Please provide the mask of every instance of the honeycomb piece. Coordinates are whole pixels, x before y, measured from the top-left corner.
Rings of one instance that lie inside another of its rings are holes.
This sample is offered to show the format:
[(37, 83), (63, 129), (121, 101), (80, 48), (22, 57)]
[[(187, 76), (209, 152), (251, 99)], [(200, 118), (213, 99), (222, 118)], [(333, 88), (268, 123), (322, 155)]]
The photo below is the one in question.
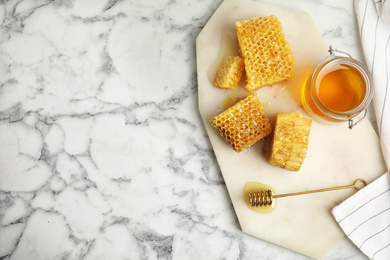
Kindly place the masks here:
[(256, 94), (252, 94), (237, 103), (236, 104), (210, 120), (211, 125), (215, 127), (219, 132), (220, 134), (237, 153), (248, 147), (254, 144), (263, 138), (272, 133), (272, 127), (258, 99)]
[(266, 145), (264, 146), (265, 152), (268, 148), (268, 160), (271, 165), (278, 166), (293, 171), (297, 171), (301, 168), (307, 153), (309, 142), (309, 138), (312, 122), (310, 119), (304, 118), (301, 113), (289, 112), (291, 113), (280, 113), (276, 115), (276, 119), (274, 132), (269, 142), (269, 147)]
[(217, 75), (215, 82), (215, 86), (221, 88), (233, 90), (237, 89), (240, 80), (244, 70), (244, 61), (241, 57), (237, 56), (227, 56), (221, 65), (218, 70)]
[(295, 61), (289, 44), (284, 36), (281, 23), (275, 15), (270, 16), (256, 17), (251, 19), (236, 22), (236, 30), (241, 54), (244, 60), (247, 79), (246, 89), (250, 91), (254, 91), (263, 86), (271, 85), (285, 81), (294, 77), (295, 73), (294, 67)]

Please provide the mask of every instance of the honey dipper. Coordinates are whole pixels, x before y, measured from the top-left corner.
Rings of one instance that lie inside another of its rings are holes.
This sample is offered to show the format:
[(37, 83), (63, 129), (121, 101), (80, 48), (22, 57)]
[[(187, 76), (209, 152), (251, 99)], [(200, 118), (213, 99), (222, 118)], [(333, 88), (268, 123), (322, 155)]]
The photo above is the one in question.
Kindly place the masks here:
[[(362, 179), (358, 179), (351, 185), (341, 186), (335, 187), (312, 190), (306, 191), (283, 194), (275, 194), (274, 190), (269, 186), (264, 184), (251, 182), (246, 183), (244, 187), (244, 199), (248, 207), (253, 210), (260, 213), (267, 213), (271, 211), (275, 208), (276, 204), (276, 198), (280, 198), (285, 197), (313, 193), (329, 191), (337, 190), (342, 189), (353, 188), (358, 191), (362, 188), (367, 185), (366, 181)], [(357, 186), (360, 182), (363, 183), (363, 187), (359, 187)]]

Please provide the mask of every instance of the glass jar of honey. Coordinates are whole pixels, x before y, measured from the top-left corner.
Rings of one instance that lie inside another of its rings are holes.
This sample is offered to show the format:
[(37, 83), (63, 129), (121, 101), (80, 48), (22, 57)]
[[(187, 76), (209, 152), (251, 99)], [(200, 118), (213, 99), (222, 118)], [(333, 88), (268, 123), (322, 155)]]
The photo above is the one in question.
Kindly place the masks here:
[(364, 118), (367, 112), (367, 108), (373, 97), (373, 87), (371, 75), (365, 66), (362, 63), (352, 58), (349, 54), (333, 49), (331, 45), (329, 49), (330, 54), (319, 63), (311, 75), (307, 79), (302, 89), (301, 97), (303, 106), (308, 114), (315, 120), (321, 123), (328, 124), (348, 121), (350, 130), (361, 120)]

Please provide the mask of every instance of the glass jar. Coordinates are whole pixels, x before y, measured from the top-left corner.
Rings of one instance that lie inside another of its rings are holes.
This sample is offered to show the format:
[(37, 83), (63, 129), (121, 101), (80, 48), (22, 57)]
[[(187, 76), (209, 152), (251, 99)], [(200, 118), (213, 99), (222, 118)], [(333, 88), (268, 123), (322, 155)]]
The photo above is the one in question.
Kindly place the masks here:
[[(349, 54), (333, 49), (331, 45), (329, 49), (330, 54), (319, 63), (311, 75), (307, 79), (302, 89), (301, 97), (303, 106), (307, 113), (315, 120), (324, 124), (329, 124), (348, 121), (349, 128), (351, 129), (364, 118), (367, 112), (367, 108), (373, 97), (373, 87), (372, 78), (366, 67), (362, 63), (352, 58)], [(339, 56), (335, 54), (337, 52), (345, 56)]]

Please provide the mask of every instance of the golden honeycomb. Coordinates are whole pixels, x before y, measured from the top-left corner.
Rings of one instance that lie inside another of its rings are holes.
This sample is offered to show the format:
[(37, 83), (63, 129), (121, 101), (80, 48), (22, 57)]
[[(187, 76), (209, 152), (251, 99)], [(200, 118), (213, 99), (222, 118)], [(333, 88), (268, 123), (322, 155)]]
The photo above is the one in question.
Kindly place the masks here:
[(241, 54), (244, 60), (247, 79), (246, 89), (250, 91), (254, 91), (263, 86), (271, 85), (285, 81), (294, 77), (295, 73), (294, 67), (295, 61), (290, 46), (285, 37), (282, 30), (282, 25), (275, 15), (260, 17), (255, 17), (249, 20), (245, 20), (236, 22), (236, 30)]
[(270, 146), (265, 145), (265, 150), (268, 155), (268, 160), (271, 165), (278, 166), (293, 171), (299, 171), (303, 163), (307, 153), (309, 142), (309, 138), (312, 122), (310, 119), (304, 118), (301, 113), (288, 112), (290, 113), (277, 113), (273, 136), (267, 140)]
[(237, 89), (240, 80), (244, 70), (244, 61), (241, 57), (237, 56), (227, 56), (219, 68), (217, 74), (215, 82), (215, 86), (221, 88), (233, 90)]
[(217, 116), (213, 117), (210, 121), (211, 125), (215, 127), (219, 132), (220, 134), (237, 153), (257, 142), (272, 133), (272, 127), (255, 93), (243, 99)]

